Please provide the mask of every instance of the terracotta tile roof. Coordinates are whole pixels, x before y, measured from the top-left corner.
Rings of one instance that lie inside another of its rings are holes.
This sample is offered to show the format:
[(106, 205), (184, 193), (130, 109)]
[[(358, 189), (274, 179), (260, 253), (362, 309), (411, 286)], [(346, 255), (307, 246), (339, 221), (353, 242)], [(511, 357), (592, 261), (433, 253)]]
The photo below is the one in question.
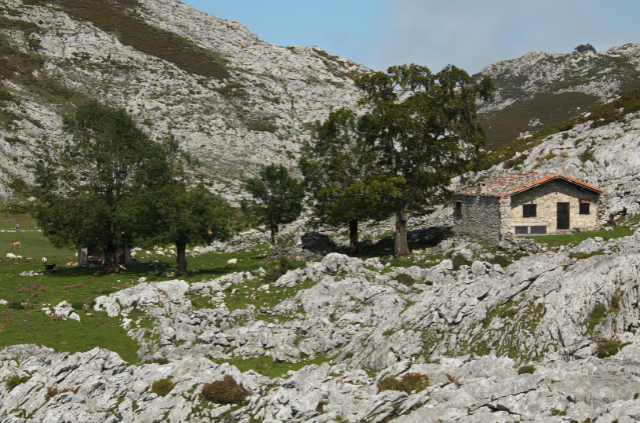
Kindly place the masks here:
[(467, 187), (453, 195), (477, 196), (498, 197), (506, 197), (556, 179), (563, 179), (571, 183), (582, 186), (591, 190), (608, 195), (606, 191), (582, 181), (559, 173), (545, 173), (541, 174), (529, 173), (507, 173), (492, 180), (486, 181), (486, 188), (485, 192), (481, 192), (481, 188), (479, 184), (474, 186)]

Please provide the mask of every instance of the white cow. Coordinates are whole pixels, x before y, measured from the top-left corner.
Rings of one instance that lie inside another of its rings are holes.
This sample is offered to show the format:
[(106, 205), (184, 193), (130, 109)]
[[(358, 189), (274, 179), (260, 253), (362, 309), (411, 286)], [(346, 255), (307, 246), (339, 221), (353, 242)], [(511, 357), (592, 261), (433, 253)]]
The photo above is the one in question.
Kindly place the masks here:
[(153, 257), (153, 254), (149, 251), (145, 251), (145, 254), (147, 258)]
[(12, 253), (7, 253), (6, 256), (7, 259), (16, 259), (16, 255), (15, 255)]
[(162, 257), (166, 257), (166, 255), (164, 251), (158, 250), (159, 251), (155, 251), (155, 254), (160, 257), (160, 256)]
[(232, 258), (234, 259), (230, 259), (226, 262), (225, 267), (235, 266), (235, 268), (237, 268), (238, 260), (237, 258)]

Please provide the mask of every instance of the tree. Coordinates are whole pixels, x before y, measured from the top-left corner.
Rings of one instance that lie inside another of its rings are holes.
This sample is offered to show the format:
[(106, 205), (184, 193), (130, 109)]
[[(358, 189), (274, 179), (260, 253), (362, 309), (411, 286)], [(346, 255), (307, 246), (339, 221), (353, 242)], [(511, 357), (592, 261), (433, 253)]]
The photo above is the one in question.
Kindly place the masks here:
[(38, 147), (34, 191), (38, 200), (33, 210), (34, 217), (43, 229), (43, 233), (57, 247), (102, 249), (105, 253), (104, 265), (110, 268), (116, 263), (116, 249), (128, 242), (136, 223), (127, 212), (127, 203), (135, 193), (131, 189), (132, 179), (157, 153), (157, 146), (135, 123), (125, 110), (112, 108), (93, 101), (78, 108), (73, 115), (63, 118), (63, 130), (72, 137), (60, 145), (47, 145), (40, 143)]
[(477, 117), (476, 98), (488, 99), (494, 87), (489, 77), (484, 77), (478, 82), (474, 82), (466, 72), (453, 66), (448, 66), (435, 75), (425, 67), (413, 64), (391, 67), (386, 73), (378, 72), (363, 76), (356, 80), (356, 85), (364, 92), (360, 102), (370, 108), (362, 149), (362, 166), (370, 167), (367, 171), (371, 176), (366, 185), (371, 197), (381, 204), (392, 204), (395, 210), (396, 225), (395, 242), (395, 255), (401, 256), (409, 253), (407, 239), (406, 212), (425, 212), (432, 205), (443, 200), (448, 193), (447, 188), (452, 177), (478, 167), (482, 157), (481, 148), (484, 144), (486, 137)]
[(585, 53), (589, 51), (596, 52), (596, 49), (590, 44), (582, 44), (574, 48), (574, 52), (575, 51), (582, 54), (583, 53)]
[(367, 177), (366, 169), (359, 165), (359, 144), (362, 134), (362, 124), (351, 110), (343, 108), (329, 114), (327, 120), (322, 123), (316, 121), (316, 127), (311, 141), (303, 145), (299, 166), (304, 176), (307, 189), (313, 198), (313, 208), (315, 217), (321, 222), (333, 225), (348, 223), (350, 232), (350, 254), (358, 254), (358, 222), (363, 219), (388, 217), (389, 211), (368, 200), (367, 191), (363, 184)]
[(303, 208), (304, 188), (304, 182), (290, 177), (286, 168), (282, 165), (271, 164), (259, 170), (259, 178), (250, 178), (246, 184), (246, 189), (254, 198), (253, 204), (243, 203), (243, 210), (253, 212), (260, 223), (265, 223), (271, 232), (271, 239), (275, 244), (275, 237), (278, 232), (279, 225), (293, 222), (301, 213)]
[(160, 145), (158, 157), (150, 163), (148, 168), (136, 178), (135, 189), (140, 193), (131, 204), (131, 214), (136, 215), (137, 227), (135, 233), (139, 242), (151, 244), (175, 243), (177, 256), (175, 271), (176, 276), (187, 275), (186, 244), (203, 243), (209, 244), (215, 239), (226, 239), (229, 235), (228, 224), (231, 216), (229, 204), (224, 199), (207, 191), (202, 183), (192, 186), (188, 171), (196, 166), (197, 162), (181, 149), (173, 136), (169, 135)]

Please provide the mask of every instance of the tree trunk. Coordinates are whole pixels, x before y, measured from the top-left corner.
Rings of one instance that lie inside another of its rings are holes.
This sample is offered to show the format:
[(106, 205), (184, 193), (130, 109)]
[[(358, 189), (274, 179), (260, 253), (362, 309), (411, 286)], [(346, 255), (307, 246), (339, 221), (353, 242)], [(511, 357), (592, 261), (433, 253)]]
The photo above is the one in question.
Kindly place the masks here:
[(175, 272), (175, 276), (184, 276), (188, 274), (187, 270), (186, 249), (186, 244), (180, 243), (176, 243), (177, 254), (176, 265), (174, 272)]
[(359, 253), (358, 230), (358, 220), (349, 220), (350, 240), (350, 255), (355, 255)]
[(104, 259), (102, 265), (106, 267), (112, 267), (116, 265), (116, 250), (117, 250), (116, 246), (112, 245), (108, 245), (106, 249), (103, 251), (104, 255)]
[(407, 224), (404, 206), (404, 204), (398, 204), (396, 208), (396, 220), (395, 243), (395, 250), (394, 252), (396, 257), (404, 256), (409, 254), (409, 252), (407, 237)]
[(276, 236), (278, 232), (278, 229), (277, 224), (276, 226), (272, 226), (270, 227), (271, 235), (271, 240), (274, 245), (275, 243)]

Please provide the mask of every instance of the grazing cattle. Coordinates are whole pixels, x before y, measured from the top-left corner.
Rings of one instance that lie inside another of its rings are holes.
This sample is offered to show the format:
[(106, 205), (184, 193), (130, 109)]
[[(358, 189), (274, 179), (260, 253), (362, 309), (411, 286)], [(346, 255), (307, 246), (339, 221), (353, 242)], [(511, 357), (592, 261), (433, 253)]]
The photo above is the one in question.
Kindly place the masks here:
[(158, 250), (159, 251), (155, 251), (155, 254), (160, 257), (166, 257), (166, 255), (164, 251)]
[(191, 250), (185, 250), (185, 254), (188, 255), (192, 253)]
[(237, 270), (238, 260), (237, 258), (232, 258), (234, 259), (230, 259), (226, 262), (225, 267), (235, 266), (235, 267)]
[(16, 256), (15, 255), (11, 253), (7, 253), (6, 256), (7, 259), (16, 259)]
[(194, 248), (193, 251), (194, 254), (201, 254), (201, 250), (198, 248)]
[(46, 265), (47, 261), (48, 261), (46, 257), (42, 257), (42, 264), (45, 265)]
[(131, 252), (130, 256), (132, 257), (130, 258), (135, 258), (137, 255), (138, 254), (134, 251), (135, 252)]
[(147, 258), (153, 257), (153, 254), (149, 251), (145, 251), (145, 254)]
[(16, 249), (21, 248), (20, 242), (15, 242), (11, 244), (11, 249)]
[(169, 255), (173, 257), (177, 256), (176, 255), (176, 252), (173, 250), (169, 250)]

